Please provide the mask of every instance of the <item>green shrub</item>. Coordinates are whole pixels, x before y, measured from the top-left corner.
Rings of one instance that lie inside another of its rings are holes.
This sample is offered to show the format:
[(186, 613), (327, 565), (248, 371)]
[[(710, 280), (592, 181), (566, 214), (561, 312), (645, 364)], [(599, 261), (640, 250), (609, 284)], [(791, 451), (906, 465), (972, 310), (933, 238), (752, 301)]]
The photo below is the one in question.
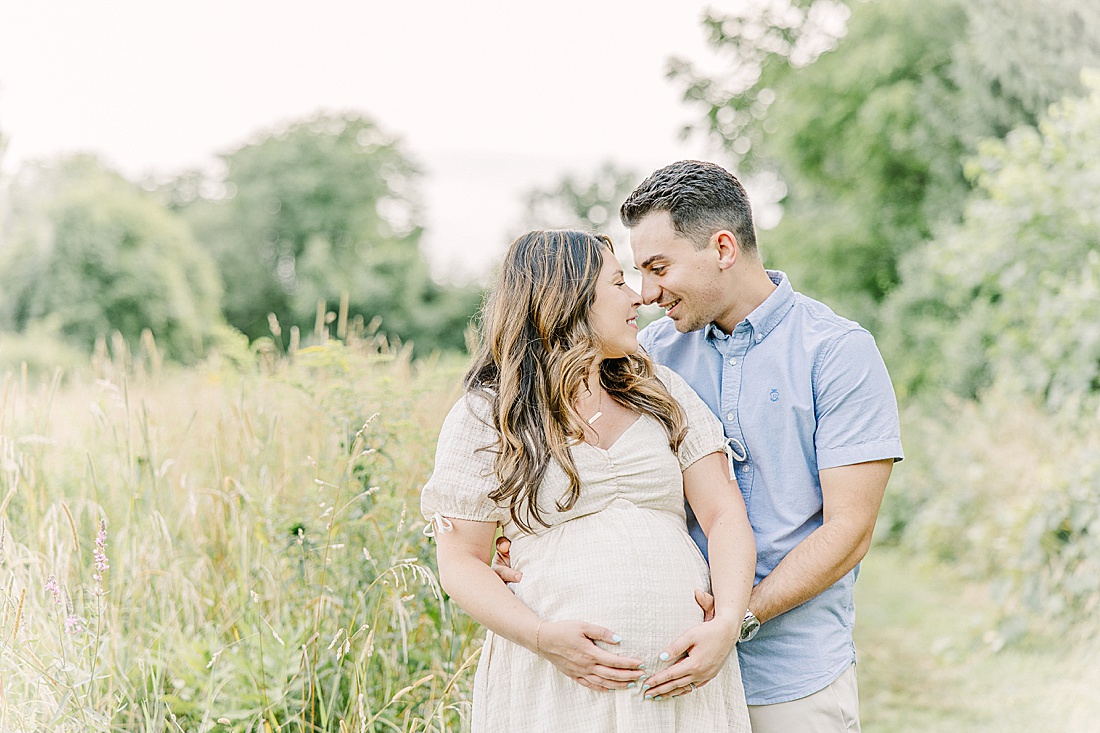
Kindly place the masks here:
[(983, 394), (980, 402), (951, 398), (914, 404), (904, 412), (903, 427), (907, 458), (896, 470), (880, 513), (880, 539), (899, 543), (918, 556), (953, 562), (974, 578), (991, 581), (1005, 612), (1006, 628), (1021, 630), (1036, 618), (1088, 619), (1100, 603), (1100, 436), (1095, 432), (1096, 408), (1053, 415), (1012, 388), (998, 387)]

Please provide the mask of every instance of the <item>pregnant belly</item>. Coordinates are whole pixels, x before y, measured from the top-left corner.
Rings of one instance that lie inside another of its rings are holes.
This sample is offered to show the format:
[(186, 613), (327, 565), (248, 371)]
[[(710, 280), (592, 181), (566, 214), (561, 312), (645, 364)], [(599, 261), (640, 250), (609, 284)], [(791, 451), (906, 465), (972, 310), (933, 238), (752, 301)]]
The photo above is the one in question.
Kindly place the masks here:
[(659, 652), (686, 629), (702, 621), (702, 613), (694, 599), (694, 589), (709, 589), (707, 565), (687, 532), (682, 519), (668, 513), (642, 509), (624, 500), (617, 500), (605, 510), (561, 524), (540, 535), (514, 540), (511, 553), (514, 567), (523, 573), (523, 580), (511, 588), (544, 621), (582, 619), (606, 627), (624, 638), (621, 644), (608, 648), (622, 654), (642, 658), (650, 670), (655, 668)]

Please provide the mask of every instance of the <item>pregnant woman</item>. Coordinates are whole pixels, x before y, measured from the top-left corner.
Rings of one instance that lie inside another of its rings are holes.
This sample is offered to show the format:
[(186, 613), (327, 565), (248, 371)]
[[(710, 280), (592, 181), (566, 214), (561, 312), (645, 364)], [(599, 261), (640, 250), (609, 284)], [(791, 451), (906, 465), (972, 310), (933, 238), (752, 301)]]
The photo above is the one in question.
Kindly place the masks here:
[[(535, 231), (513, 242), (483, 313), (483, 345), (465, 379), (465, 394), (447, 415), (439, 440), (434, 473), (422, 491), (422, 508), (436, 539), (441, 584), (457, 603), (488, 630), (475, 677), (472, 722), (473, 733), (600, 731), (750, 731), (735, 646), (752, 583), (756, 552), (741, 493), (729, 476), (722, 427), (697, 395), (672, 371), (655, 365), (639, 350), (635, 317), (640, 298), (626, 283), (608, 238), (576, 231)], [(507, 586), (490, 566), (497, 528), (511, 541), (510, 560), (522, 580)], [(685, 528), (685, 496), (708, 536), (711, 571)], [(705, 622), (693, 592), (710, 587), (715, 599), (714, 618)]]

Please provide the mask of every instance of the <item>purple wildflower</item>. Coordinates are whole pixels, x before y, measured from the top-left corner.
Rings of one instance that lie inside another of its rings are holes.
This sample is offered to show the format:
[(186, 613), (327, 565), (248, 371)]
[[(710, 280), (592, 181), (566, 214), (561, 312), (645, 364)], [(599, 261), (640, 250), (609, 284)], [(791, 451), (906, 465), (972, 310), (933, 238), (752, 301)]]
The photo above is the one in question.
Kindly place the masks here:
[(70, 613), (65, 621), (65, 631), (69, 634), (73, 634), (82, 630), (82, 621), (74, 613)]
[(50, 574), (44, 586), (46, 590), (50, 592), (56, 605), (60, 605), (62, 602), (61, 590), (57, 582), (54, 574)]
[(103, 574), (110, 568), (105, 551), (107, 542), (106, 523), (101, 519), (100, 528), (95, 541), (94, 561), (95, 571), (93, 578), (97, 583), (101, 583), (103, 579)]

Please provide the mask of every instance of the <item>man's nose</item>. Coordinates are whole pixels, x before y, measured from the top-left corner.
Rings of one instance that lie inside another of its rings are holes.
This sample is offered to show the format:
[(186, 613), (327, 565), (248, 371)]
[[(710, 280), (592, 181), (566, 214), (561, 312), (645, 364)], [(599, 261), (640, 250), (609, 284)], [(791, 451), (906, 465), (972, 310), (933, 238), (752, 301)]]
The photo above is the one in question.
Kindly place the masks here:
[(643, 273), (642, 277), (641, 292), (642, 303), (649, 305), (658, 302), (660, 291), (660, 287), (653, 283), (651, 278)]

